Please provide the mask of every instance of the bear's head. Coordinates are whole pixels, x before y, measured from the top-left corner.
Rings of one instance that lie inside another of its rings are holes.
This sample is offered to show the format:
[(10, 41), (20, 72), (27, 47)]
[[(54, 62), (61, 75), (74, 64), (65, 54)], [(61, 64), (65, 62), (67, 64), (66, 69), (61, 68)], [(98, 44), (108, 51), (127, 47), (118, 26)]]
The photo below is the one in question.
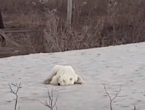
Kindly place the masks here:
[(74, 84), (74, 78), (70, 76), (66, 75), (61, 75), (63, 76), (59, 76), (58, 79), (58, 86), (63, 86), (70, 85)]

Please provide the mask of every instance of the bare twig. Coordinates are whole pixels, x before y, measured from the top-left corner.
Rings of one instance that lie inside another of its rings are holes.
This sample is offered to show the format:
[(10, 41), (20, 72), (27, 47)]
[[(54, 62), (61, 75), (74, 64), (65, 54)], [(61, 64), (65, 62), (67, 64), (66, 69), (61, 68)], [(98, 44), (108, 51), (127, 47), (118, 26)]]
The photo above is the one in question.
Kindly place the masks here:
[(132, 110), (136, 110), (136, 106), (134, 104), (134, 109)]
[(107, 90), (105, 85), (104, 84), (104, 89), (110, 100), (110, 110), (113, 110), (112, 105), (112, 103), (116, 98), (121, 91), (121, 85), (120, 88), (116, 95), (112, 98), (111, 97)]
[(51, 110), (54, 110), (54, 107), (56, 107), (56, 110), (57, 110), (57, 105), (56, 104), (58, 99), (59, 93), (57, 96), (55, 100), (54, 99), (53, 94), (53, 90), (49, 91), (48, 89), (48, 101), (42, 102), (40, 100), (40, 102)]
[[(21, 87), (21, 83), (17, 84), (15, 84), (11, 83), (11, 84), (12, 85), (8, 84), (10, 89), (10, 92), (16, 96), (15, 103), (14, 110), (17, 110), (18, 98), (18, 93), (19, 89), (23, 88)], [(11, 85), (15, 87), (16, 87), (16, 91), (13, 90), (11, 86)]]

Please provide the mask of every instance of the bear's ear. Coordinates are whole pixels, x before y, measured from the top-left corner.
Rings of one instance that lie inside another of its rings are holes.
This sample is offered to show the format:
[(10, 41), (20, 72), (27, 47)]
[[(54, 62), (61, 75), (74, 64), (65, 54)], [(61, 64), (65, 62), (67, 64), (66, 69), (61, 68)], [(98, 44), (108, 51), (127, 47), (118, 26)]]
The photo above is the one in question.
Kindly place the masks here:
[(78, 75), (78, 78), (76, 82), (74, 83), (77, 84), (84, 84), (84, 81), (81, 76)]

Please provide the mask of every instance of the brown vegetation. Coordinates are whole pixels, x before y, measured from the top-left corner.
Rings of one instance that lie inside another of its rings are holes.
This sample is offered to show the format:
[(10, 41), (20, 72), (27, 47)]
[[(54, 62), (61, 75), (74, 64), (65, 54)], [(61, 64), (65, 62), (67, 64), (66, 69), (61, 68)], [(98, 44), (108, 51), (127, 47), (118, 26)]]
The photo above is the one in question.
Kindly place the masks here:
[(2, 10), (4, 23), (7, 28), (13, 27), (20, 28), (35, 29), (37, 32), (18, 34), (19, 33), (13, 34), (8, 34), (9, 38), (14, 40), (19, 43), (23, 47), (17, 47), (7, 43), (6, 47), (0, 48), (0, 57), (3, 57), (13, 55), (25, 54), (43, 52), (48, 52), (65, 51), (70, 50), (91, 48), (98, 47), (113, 45), (117, 45), (131, 43), (141, 42), (145, 41), (145, 35), (144, 37), (145, 29), (145, 1), (139, 0), (73, 0), (73, 10), (72, 29), (68, 28), (65, 23), (66, 19), (66, 9), (67, 0), (9, 0), (0, 0), (0, 6)]

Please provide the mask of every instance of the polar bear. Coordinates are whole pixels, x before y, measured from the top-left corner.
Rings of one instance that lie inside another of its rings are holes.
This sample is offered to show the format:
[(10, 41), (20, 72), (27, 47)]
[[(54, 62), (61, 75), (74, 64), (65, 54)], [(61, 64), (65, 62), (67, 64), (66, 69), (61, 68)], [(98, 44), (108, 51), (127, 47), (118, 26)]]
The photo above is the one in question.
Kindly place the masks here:
[(84, 82), (81, 76), (77, 75), (73, 68), (70, 66), (57, 65), (53, 67), (50, 74), (52, 75), (48, 76), (48, 78), (44, 80), (44, 84), (50, 84), (54, 85), (63, 86), (77, 84), (83, 84)]

